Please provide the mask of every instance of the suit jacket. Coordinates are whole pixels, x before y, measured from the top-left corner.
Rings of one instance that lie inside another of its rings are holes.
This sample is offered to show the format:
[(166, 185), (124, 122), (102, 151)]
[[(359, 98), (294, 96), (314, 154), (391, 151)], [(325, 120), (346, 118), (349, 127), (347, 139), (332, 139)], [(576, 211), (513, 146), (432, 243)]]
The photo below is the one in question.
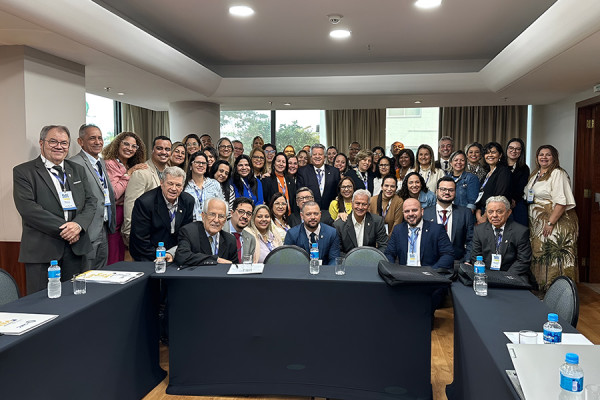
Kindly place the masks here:
[[(298, 212), (292, 212), (292, 213), (288, 218), (288, 225), (291, 227), (298, 226), (296, 225), (302, 224), (302, 220), (300, 215), (300, 211), (296, 211)], [(329, 226), (334, 226), (334, 220), (332, 219), (330, 214), (328, 210), (321, 210), (321, 223), (323, 223)]]
[[(242, 252), (242, 256), (249, 255), (255, 256), (254, 255), (256, 247), (256, 240), (253, 234), (251, 234), (247, 229), (243, 229), (241, 235), (243, 241)], [(225, 232), (230, 233), (230, 221), (226, 221), (224, 225), (222, 230)], [(237, 258), (237, 241), (232, 233), (232, 235), (234, 238), (234, 242), (236, 249), (236, 260)], [(239, 262), (243, 262), (240, 259)], [(231, 261), (235, 262), (234, 260)]]
[[(77, 155), (73, 156), (70, 160), (84, 167), (93, 194), (98, 199), (94, 218), (88, 229), (89, 235), (92, 242), (96, 241), (99, 237), (104, 223), (104, 210), (105, 206), (104, 191), (104, 187), (99, 177), (86, 154), (82, 150)], [(111, 205), (110, 208), (111, 209), (107, 226), (108, 233), (114, 233), (116, 225), (116, 202), (112, 185), (109, 178), (104, 160), (99, 157), (102, 167), (105, 181), (108, 187)]]
[(505, 166), (499, 165), (490, 177), (484, 187), (483, 185), (484, 179), (480, 188), (480, 192), (484, 192), (481, 198), (476, 204), (476, 209), (483, 210), (485, 209), (487, 199), (492, 196), (505, 196), (510, 202), (511, 187), (510, 189), (512, 176), (510, 170)]
[(128, 244), (131, 230), (131, 225), (132, 213), (135, 202), (141, 195), (159, 186), (160, 186), (160, 179), (156, 167), (150, 158), (146, 163), (149, 168), (138, 170), (133, 172), (130, 178), (125, 191), (124, 208), (124, 220), (121, 227), (121, 231), (125, 243)]
[[(268, 205), (274, 193), (280, 192), (279, 187), (277, 180), (270, 176), (261, 179), (263, 190), (264, 203)], [(294, 179), (291, 175), (285, 175), (285, 180), (287, 188), (291, 211), (294, 212), (298, 209), (296, 202), (296, 183)]]
[[(383, 218), (377, 215), (367, 212), (364, 218), (363, 246), (375, 247), (384, 252), (387, 247), (388, 236), (385, 230), (385, 224)], [(345, 222), (339, 219), (334, 222), (334, 227), (336, 228), (340, 241), (341, 253), (344, 254), (348, 252), (352, 249), (359, 246), (358, 245), (356, 234), (354, 227), (351, 213)]]
[[(508, 220), (505, 225), (499, 250), (502, 257), (500, 271), (508, 271), (512, 274), (524, 276), (535, 286), (536, 281), (530, 269), (532, 254), (529, 229), (518, 223)], [(473, 245), (471, 255), (471, 263), (475, 262), (477, 256), (482, 256), (487, 268), (491, 267), (491, 256), (496, 250), (496, 238), (493, 226), (488, 222), (475, 226), (473, 238)]]
[(307, 187), (312, 190), (315, 200), (319, 205), (322, 210), (328, 210), (330, 203), (334, 200), (337, 195), (338, 186), (340, 179), (339, 169), (328, 165), (324, 165), (325, 170), (324, 177), (325, 179), (323, 195), (320, 193), (318, 181), (314, 166), (309, 164), (298, 169), (296, 176), (296, 188)]
[(219, 234), (219, 238), (218, 255), (212, 255), (212, 249), (206, 231), (202, 222), (198, 221), (187, 224), (180, 229), (178, 245), (174, 261), (179, 266), (190, 265), (216, 265), (218, 257), (238, 263), (236, 239), (233, 235), (222, 230)]
[(158, 242), (164, 242), (166, 250), (178, 244), (178, 233), (179, 229), (193, 221), (193, 210), (195, 201), (193, 197), (187, 193), (182, 192), (178, 200), (178, 206), (175, 218), (175, 229), (172, 235), (170, 217), (162, 191), (160, 186), (150, 191), (145, 193), (136, 200), (132, 215), (132, 220), (130, 240), (130, 251), (131, 255), (135, 261), (151, 261), (155, 259), (155, 252)]
[(351, 178), (355, 185), (356, 190), (360, 189), (364, 189), (368, 190), (373, 195), (374, 187), (374, 177), (375, 177), (374, 173), (370, 170), (367, 171), (367, 186), (366, 188), (363, 180), (359, 176), (355, 169), (350, 169), (346, 172), (345, 176)]
[[(339, 238), (336, 229), (330, 226), (320, 223), (320, 234), (318, 240), (319, 255), (325, 265), (333, 263), (337, 257), (340, 257), (340, 253)], [(310, 253), (310, 247), (304, 224), (301, 224), (289, 229), (284, 240), (284, 245), (295, 245), (304, 249)]]
[[(421, 233), (420, 252), (420, 262), (422, 266), (429, 266), (435, 269), (441, 268), (452, 269), (454, 262), (454, 254), (452, 244), (442, 226), (423, 219), (423, 228)], [(395, 227), (389, 240), (385, 254), (390, 262), (397, 262), (401, 265), (407, 265), (408, 243), (408, 225), (406, 221)]]
[[(461, 262), (469, 261), (471, 257), (472, 242), (474, 225), (474, 215), (470, 210), (463, 206), (459, 206), (452, 204), (452, 230), (451, 234), (455, 260), (459, 260)], [(438, 220), (436, 210), (436, 205), (424, 208), (423, 219), (438, 224)]]
[[(59, 236), (61, 231), (59, 227), (65, 223), (64, 214), (57, 190), (42, 160), (38, 158), (19, 165), (13, 168), (13, 196), (16, 207), (22, 219), (22, 234), (19, 257), (19, 262), (26, 263), (45, 263), (53, 259), (62, 259), (66, 241)], [(92, 191), (83, 167), (69, 160), (64, 160), (64, 166), (67, 182), (77, 209), (72, 221), (78, 223), (82, 229), (79, 240), (70, 246), (75, 255), (84, 255), (92, 250), (88, 229), (93, 219), (96, 209), (97, 200)]]
[[(404, 200), (398, 195), (394, 195), (391, 199), (391, 203), (386, 215), (384, 221), (387, 227), (388, 237), (392, 234), (394, 227), (402, 222), (403, 218), (403, 212), (402, 208)], [(369, 212), (373, 214), (380, 215), (377, 210), (377, 203), (379, 198), (381, 194), (371, 198), (369, 208)]]

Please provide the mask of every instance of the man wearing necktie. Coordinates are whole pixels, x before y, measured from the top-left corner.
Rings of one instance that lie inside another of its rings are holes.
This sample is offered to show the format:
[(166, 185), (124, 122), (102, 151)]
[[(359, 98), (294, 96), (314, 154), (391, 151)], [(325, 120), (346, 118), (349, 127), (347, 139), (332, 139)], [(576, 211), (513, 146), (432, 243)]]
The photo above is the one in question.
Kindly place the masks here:
[(233, 234), (236, 240), (237, 253), (239, 262), (243, 262), (243, 256), (253, 256), (256, 248), (256, 239), (250, 232), (245, 229), (249, 224), (254, 209), (254, 205), (251, 199), (243, 196), (235, 199), (232, 205), (231, 215), (231, 219), (223, 225), (223, 231)]
[(321, 144), (314, 144), (311, 148), (311, 157), (312, 165), (310, 164), (300, 168), (297, 173), (297, 180), (296, 185), (298, 188), (305, 187), (310, 189), (314, 196), (314, 201), (318, 203), (321, 210), (328, 210), (330, 203), (337, 197), (337, 189), (340, 178), (339, 169), (325, 164), (325, 147)]
[(83, 166), (94, 195), (98, 200), (94, 218), (88, 229), (93, 250), (84, 256), (84, 269), (98, 269), (106, 266), (108, 255), (108, 249), (107, 234), (115, 232), (116, 220), (116, 209), (114, 192), (106, 171), (104, 162), (99, 156), (104, 144), (101, 130), (95, 125), (84, 124), (80, 127), (77, 141), (82, 150), (70, 159), (76, 163)]
[(443, 169), (446, 173), (450, 172), (452, 168), (450, 164), (450, 156), (453, 152), (453, 147), (454, 141), (450, 136), (445, 136), (439, 139), (438, 145), (438, 149), (439, 159), (436, 163), (436, 168)]
[(511, 213), (510, 204), (505, 196), (491, 196), (486, 202), (486, 208), (487, 222), (477, 225), (474, 230), (471, 258), (471, 265), (475, 262), (477, 256), (482, 256), (486, 265), (486, 273), (491, 273), (495, 270), (506, 271), (513, 275), (520, 275), (536, 288), (537, 283), (530, 269), (532, 253), (529, 232), (528, 228), (509, 219)]
[(158, 242), (163, 242), (167, 251), (166, 258), (168, 262), (173, 261), (178, 239), (179, 229), (193, 221), (193, 211), (195, 200), (190, 194), (183, 192), (185, 172), (178, 167), (167, 167), (164, 171), (160, 186), (145, 193), (136, 200), (133, 207), (130, 242), (130, 253), (135, 261), (154, 261), (155, 253)]
[(82, 257), (92, 249), (88, 231), (96, 210), (97, 200), (93, 193), (83, 167), (66, 159), (70, 143), (70, 133), (66, 126), (50, 125), (42, 128), (39, 141), (41, 156), (13, 168), (13, 195), (16, 207), (22, 219), (22, 235), (20, 248), (19, 261), (25, 263), (26, 271), (27, 295), (44, 289), (47, 285), (47, 269), (51, 260), (57, 260), (61, 270), (61, 281), (70, 280), (74, 274), (83, 272)]

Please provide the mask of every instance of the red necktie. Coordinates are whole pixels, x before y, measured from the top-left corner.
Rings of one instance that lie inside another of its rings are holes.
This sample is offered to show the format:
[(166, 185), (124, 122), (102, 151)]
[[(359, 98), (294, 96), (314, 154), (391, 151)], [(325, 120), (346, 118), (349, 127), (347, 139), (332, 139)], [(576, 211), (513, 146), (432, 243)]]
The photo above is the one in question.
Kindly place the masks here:
[(240, 238), (241, 234), (237, 232), (234, 232), (233, 235), (235, 236), (237, 245), (238, 261), (241, 262), (242, 262), (243, 258), (242, 257), (242, 247)]
[(442, 210), (443, 215), (442, 216), (442, 223), (444, 227), (444, 228), (447, 232), (447, 210)]

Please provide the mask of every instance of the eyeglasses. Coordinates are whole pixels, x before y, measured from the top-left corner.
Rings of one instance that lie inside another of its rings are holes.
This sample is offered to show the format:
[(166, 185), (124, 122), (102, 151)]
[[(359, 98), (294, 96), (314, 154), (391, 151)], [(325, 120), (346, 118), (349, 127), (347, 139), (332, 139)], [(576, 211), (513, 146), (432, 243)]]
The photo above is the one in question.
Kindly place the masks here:
[(354, 188), (350, 185), (344, 185), (346, 186), (341, 186), (340, 189), (343, 190), (350, 190)]
[(237, 209), (236, 212), (241, 216), (245, 216), (249, 218), (252, 216), (252, 211), (245, 211), (241, 209)]
[(206, 166), (207, 164), (206, 162), (198, 161), (194, 161), (191, 163), (197, 166)]
[(225, 221), (226, 219), (226, 215), (222, 214), (217, 214), (213, 212), (209, 212), (205, 213), (207, 219), (209, 220), (213, 220), (217, 218), (218, 218), (219, 221)]
[(303, 197), (297, 197), (297, 200), (300, 201), (311, 201), (315, 198), (312, 196), (305, 196)]
[(508, 151), (520, 152), (522, 149), (519, 147), (508, 146)]
[(186, 149), (188, 147), (198, 147), (199, 145), (199, 143), (195, 142), (189, 142), (185, 144)]
[(219, 145), (219, 149), (223, 149), (223, 150), (227, 149), (232, 150), (233, 148), (233, 146), (229, 145)]
[(265, 160), (265, 157), (259, 156), (253, 156), (252, 159), (257, 160)]
[(277, 152), (274, 150), (265, 150), (265, 153), (268, 154), (274, 154)]
[(49, 139), (51, 140), (45, 140), (49, 145), (51, 147), (55, 148), (59, 147), (68, 148), (69, 146), (69, 142), (67, 141), (58, 141), (54, 139)]
[(134, 149), (132, 150), (136, 150), (140, 147), (139, 146), (135, 144), (131, 144), (128, 142), (121, 142), (124, 147)]
[(443, 188), (441, 187), (437, 189), (439, 190), (439, 191), (443, 193), (445, 192), (450, 193), (456, 192), (454, 188)]

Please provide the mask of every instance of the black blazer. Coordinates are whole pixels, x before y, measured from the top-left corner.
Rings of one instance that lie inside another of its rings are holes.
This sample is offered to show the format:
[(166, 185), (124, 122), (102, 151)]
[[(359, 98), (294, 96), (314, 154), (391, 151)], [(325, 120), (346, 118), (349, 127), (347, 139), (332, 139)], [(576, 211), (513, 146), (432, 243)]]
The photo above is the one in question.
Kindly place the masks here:
[(181, 227), (188, 224), (193, 221), (193, 210), (195, 201), (194, 197), (187, 193), (182, 192), (178, 201), (178, 206), (175, 219), (175, 229), (173, 234), (171, 234), (171, 226), (169, 214), (161, 188), (160, 186), (143, 194), (135, 201), (132, 216), (131, 230), (129, 247), (132, 258), (136, 261), (153, 261), (155, 258), (155, 253), (158, 242), (163, 242), (167, 250), (177, 244), (178, 232)]
[[(299, 210), (296, 212), (292, 212), (292, 214), (288, 217), (287, 222), (290, 227), (293, 227), (302, 223), (302, 221)], [(328, 210), (321, 210), (321, 218), (320, 222), (322, 223), (333, 227), (334, 226), (334, 222), (330, 215), (330, 214)]]
[[(512, 274), (526, 276), (532, 285), (537, 286), (536, 281), (530, 269), (532, 254), (529, 229), (520, 224), (508, 220), (505, 225), (501, 243), (499, 250), (502, 257), (500, 270), (504, 271), (508, 271)], [(473, 243), (471, 255), (471, 263), (475, 262), (477, 256), (482, 256), (487, 268), (491, 267), (491, 256), (496, 250), (496, 238), (493, 227), (488, 221), (486, 223), (478, 225), (474, 228)]]
[[(268, 205), (270, 201), (272, 196), (279, 191), (279, 186), (277, 180), (274, 176), (271, 176), (260, 179), (263, 187), (263, 192), (264, 204)], [(294, 179), (291, 175), (286, 174), (285, 178), (291, 210), (292, 213), (298, 209), (296, 202), (296, 183)]]
[(505, 196), (510, 202), (511, 190), (511, 180), (512, 178), (510, 170), (505, 166), (499, 165), (492, 174), (485, 185), (483, 187), (483, 182), (485, 182), (485, 177), (482, 184), (480, 190), (483, 194), (479, 201), (476, 204), (476, 208), (483, 211), (485, 208), (486, 202), (489, 197), (496, 196)]
[(330, 203), (336, 198), (340, 177), (339, 170), (336, 168), (328, 165), (324, 165), (325, 169), (325, 179), (323, 195), (322, 196), (319, 189), (318, 180), (315, 171), (314, 166), (309, 164), (309, 165), (299, 168), (296, 177), (296, 188), (307, 187), (312, 190), (316, 201), (322, 210), (328, 210)]
[[(474, 215), (470, 210), (463, 206), (459, 206), (452, 204), (452, 242), (455, 260), (458, 260), (462, 262), (469, 262), (471, 254), (474, 223)], [(438, 223), (438, 219), (436, 213), (436, 205), (424, 208), (423, 219), (434, 223)]]
[[(363, 246), (375, 247), (384, 252), (385, 252), (387, 246), (388, 236), (385, 230), (385, 224), (383, 218), (380, 216), (367, 212), (365, 216), (364, 223)], [(337, 230), (340, 241), (340, 250), (343, 255), (358, 246), (357, 238), (352, 219), (352, 212), (344, 223), (340, 218), (334, 222), (334, 226)]]
[[(19, 257), (18, 261), (24, 263), (46, 263), (53, 259), (62, 259), (66, 241), (60, 237), (61, 230), (58, 228), (65, 223), (64, 214), (58, 193), (46, 168), (40, 157), (13, 168), (13, 196), (16, 207), (22, 219), (22, 234)], [(77, 209), (72, 221), (78, 223), (82, 229), (79, 240), (71, 245), (72, 252), (77, 255), (84, 255), (92, 250), (88, 229), (93, 220), (96, 209), (97, 200), (93, 193), (83, 167), (69, 160), (64, 160), (64, 169), (69, 189), (72, 193)]]
[(367, 173), (367, 188), (366, 188), (363, 180), (359, 176), (355, 169), (350, 169), (346, 172), (345, 176), (351, 178), (355, 185), (355, 190), (361, 189), (365, 189), (369, 191), (372, 196), (374, 188), (374, 180), (375, 174), (369, 170)]
[(206, 231), (202, 222), (198, 221), (185, 225), (180, 231), (178, 245), (174, 261), (178, 265), (216, 265), (218, 257), (238, 263), (237, 246), (235, 237), (231, 234), (221, 229), (219, 239), (218, 256), (212, 254), (212, 249), (207, 236)]

